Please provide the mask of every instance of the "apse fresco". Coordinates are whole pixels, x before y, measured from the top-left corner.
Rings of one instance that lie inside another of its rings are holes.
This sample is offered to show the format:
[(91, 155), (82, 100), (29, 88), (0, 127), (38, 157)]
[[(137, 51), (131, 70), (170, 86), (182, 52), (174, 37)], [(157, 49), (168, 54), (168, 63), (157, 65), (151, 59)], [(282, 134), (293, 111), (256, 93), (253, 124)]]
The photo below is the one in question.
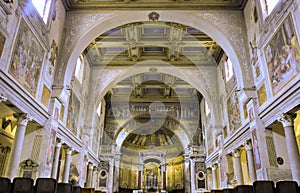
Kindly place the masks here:
[(264, 49), (265, 58), (267, 63), (269, 78), (270, 78), (272, 90), (274, 95), (290, 81), (293, 77), (299, 73), (300, 69), (300, 48), (298, 40), (291, 15), (289, 14), (287, 17), (279, 27), (275, 34), (273, 36)]
[(43, 48), (27, 25), (23, 19), (21, 21), (15, 44), (9, 69), (9, 73), (23, 86), (29, 91), (31, 95), (35, 96), (39, 80), (43, 62), (45, 52)]

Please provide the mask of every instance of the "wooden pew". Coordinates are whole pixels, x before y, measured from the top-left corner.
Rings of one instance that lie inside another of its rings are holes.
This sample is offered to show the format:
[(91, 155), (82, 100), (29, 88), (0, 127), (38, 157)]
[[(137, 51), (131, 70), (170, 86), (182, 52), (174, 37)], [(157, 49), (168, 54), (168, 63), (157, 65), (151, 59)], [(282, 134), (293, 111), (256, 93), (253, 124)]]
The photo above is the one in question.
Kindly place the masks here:
[(95, 193), (95, 189), (93, 188), (88, 187), (84, 187), (83, 189), (82, 187), (82, 193)]

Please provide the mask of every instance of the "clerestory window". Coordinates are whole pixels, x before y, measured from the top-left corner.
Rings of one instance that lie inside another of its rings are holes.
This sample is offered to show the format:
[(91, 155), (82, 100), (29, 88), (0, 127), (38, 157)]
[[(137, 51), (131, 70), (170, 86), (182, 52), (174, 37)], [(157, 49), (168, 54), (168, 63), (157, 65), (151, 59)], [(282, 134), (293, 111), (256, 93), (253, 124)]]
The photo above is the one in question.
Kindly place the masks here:
[(265, 18), (271, 13), (280, 0), (260, 0), (262, 11), (264, 19)]
[(51, 0), (32, 0), (33, 5), (34, 5), (37, 10), (39, 14), (43, 20), (45, 24), (47, 23), (49, 15), (51, 4)]

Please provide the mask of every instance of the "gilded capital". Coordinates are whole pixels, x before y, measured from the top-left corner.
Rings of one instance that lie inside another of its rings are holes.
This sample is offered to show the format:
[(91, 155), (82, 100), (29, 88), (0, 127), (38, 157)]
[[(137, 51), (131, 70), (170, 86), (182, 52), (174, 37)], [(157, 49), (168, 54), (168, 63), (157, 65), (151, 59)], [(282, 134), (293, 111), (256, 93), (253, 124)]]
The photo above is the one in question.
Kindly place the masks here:
[(0, 94), (0, 103), (4, 102), (8, 100), (7, 97), (6, 97), (2, 94)]
[(32, 121), (32, 118), (27, 115), (29, 114), (25, 113), (14, 113), (13, 116), (17, 119), (18, 125), (22, 126), (20, 125), (26, 126), (28, 122), (28, 121)]
[(247, 140), (245, 143), (245, 147), (247, 151), (254, 149), (253, 148), (252, 144), (250, 140)]
[(232, 156), (236, 158), (240, 157), (241, 153), (241, 150), (237, 148), (238, 149), (233, 150), (232, 154), (234, 155)]
[(283, 127), (288, 127), (293, 126), (293, 122), (292, 115), (285, 113), (283, 113), (277, 120), (282, 123)]

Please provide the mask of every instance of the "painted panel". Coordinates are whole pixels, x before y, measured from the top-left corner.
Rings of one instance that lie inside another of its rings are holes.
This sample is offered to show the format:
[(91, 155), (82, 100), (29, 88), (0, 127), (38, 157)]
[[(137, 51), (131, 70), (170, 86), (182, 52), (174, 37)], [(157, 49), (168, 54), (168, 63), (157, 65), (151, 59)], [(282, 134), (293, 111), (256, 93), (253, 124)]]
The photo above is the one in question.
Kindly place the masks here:
[(41, 102), (48, 108), (50, 96), (50, 91), (44, 84), (43, 88)]
[(15, 43), (11, 63), (9, 69), (9, 73), (33, 96), (35, 96), (42, 67), (45, 52), (38, 40), (28, 26), (24, 20), (22, 19), (20, 23), (19, 31), (18, 32)]
[(231, 132), (231, 134), (237, 129), (241, 126), (241, 117), (239, 107), (239, 103), (237, 95), (237, 94), (234, 90), (230, 96), (227, 101), (228, 116), (229, 124), (229, 128)]
[(79, 117), (80, 106), (80, 102), (79, 100), (74, 93), (71, 93), (69, 102), (68, 111), (67, 126), (76, 136), (77, 134), (78, 123)]
[(271, 39), (264, 48), (264, 52), (267, 64), (269, 77), (271, 84), (272, 90), (274, 95), (288, 83), (300, 70), (300, 48), (295, 29), (291, 15), (289, 14), (287, 18), (284, 21), (279, 27), (276, 32)]
[(251, 133), (253, 150), (254, 160), (256, 170), (260, 169), (261, 167), (261, 161), (259, 151), (259, 147), (257, 135), (256, 133), (256, 129), (253, 129)]

